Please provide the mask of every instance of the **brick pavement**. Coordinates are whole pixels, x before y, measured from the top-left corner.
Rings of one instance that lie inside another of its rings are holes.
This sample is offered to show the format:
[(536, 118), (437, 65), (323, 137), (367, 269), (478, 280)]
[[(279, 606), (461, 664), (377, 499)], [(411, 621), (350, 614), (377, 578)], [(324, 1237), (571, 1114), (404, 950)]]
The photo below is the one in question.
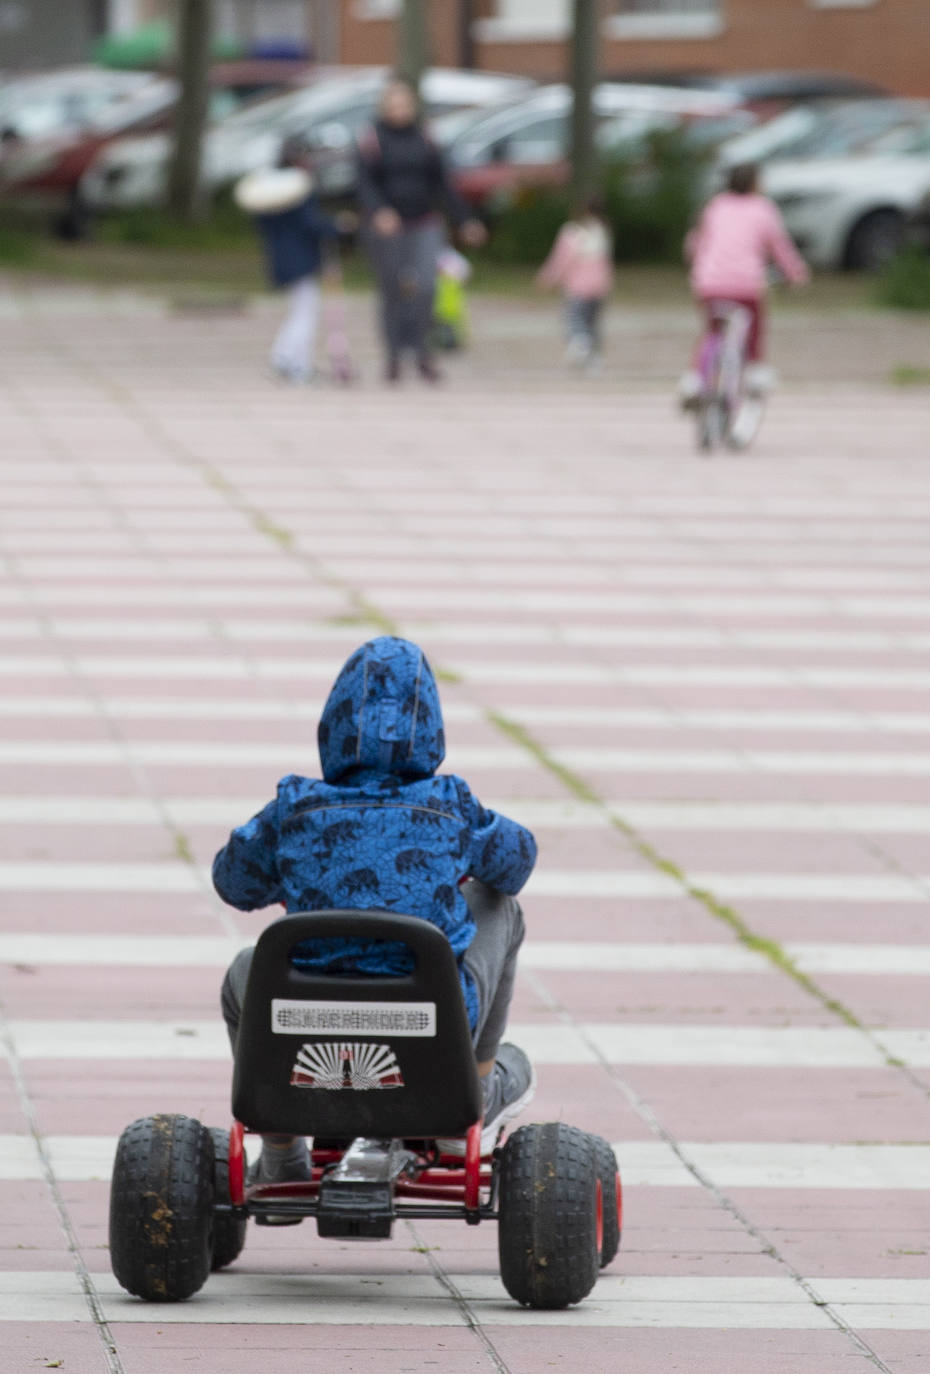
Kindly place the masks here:
[[(176, 318), (153, 303), (73, 292), (3, 300), (0, 429), (4, 579), (0, 587), (0, 971), (7, 1040), (0, 1070), (0, 1345), (3, 1369), (145, 1374), (189, 1364), (206, 1374), (239, 1374), (277, 1357), (335, 1371), (676, 1371), (923, 1374), (930, 1364), (927, 1204), (930, 1174), (930, 1021), (926, 1016), (929, 614), (925, 402), (880, 388), (785, 390), (751, 456), (699, 461), (679, 420), (653, 391), (563, 380), (534, 334), (508, 374), (492, 337), (443, 391), (278, 392), (254, 366), (266, 316)], [(421, 641), (444, 674), (452, 767), (537, 831), (543, 857), (526, 897), (530, 931), (512, 1029), (539, 1063), (538, 1118), (565, 1117), (616, 1141), (627, 1188), (625, 1246), (586, 1304), (560, 1315), (517, 1310), (497, 1279), (494, 1230), (422, 1224), (377, 1247), (320, 1242), (309, 1229), (251, 1233), (242, 1258), (186, 1305), (148, 1308), (119, 1292), (106, 1253), (107, 1173), (115, 1136), (137, 1114), (181, 1109), (218, 1125), (227, 1118), (227, 1069), (215, 993), (226, 958), (263, 923), (218, 906), (204, 870), (230, 826), (255, 811), (283, 770), (314, 767), (313, 721), (329, 680), (352, 645), (386, 623)]]

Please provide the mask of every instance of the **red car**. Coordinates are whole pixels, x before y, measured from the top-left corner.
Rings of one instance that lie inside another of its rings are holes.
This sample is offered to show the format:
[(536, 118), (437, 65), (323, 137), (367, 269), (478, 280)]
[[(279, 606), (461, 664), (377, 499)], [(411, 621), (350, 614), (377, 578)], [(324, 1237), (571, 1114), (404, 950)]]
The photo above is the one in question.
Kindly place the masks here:
[[(19, 137), (13, 120), (0, 131), (0, 202), (7, 202), (28, 213), (49, 216), (56, 231), (65, 237), (80, 238), (87, 232), (90, 215), (77, 189), (85, 172), (105, 146), (123, 135), (162, 131), (171, 125), (179, 88), (174, 78), (154, 76), (131, 89), (125, 96), (85, 115), (78, 126), (64, 126), (34, 138)], [(211, 70), (211, 118), (220, 119), (231, 112), (244, 100), (305, 80), (310, 69), (306, 63), (252, 59), (220, 64)]]

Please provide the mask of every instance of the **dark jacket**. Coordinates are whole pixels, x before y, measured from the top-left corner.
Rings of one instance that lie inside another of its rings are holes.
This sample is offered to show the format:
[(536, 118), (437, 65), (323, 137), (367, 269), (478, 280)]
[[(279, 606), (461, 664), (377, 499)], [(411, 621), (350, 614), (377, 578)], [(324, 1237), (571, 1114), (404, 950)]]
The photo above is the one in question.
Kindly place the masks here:
[[(473, 1030), (478, 1023), (478, 995), (460, 961), (475, 935), (475, 927), (458, 885), (468, 874), (505, 893), (516, 894), (529, 877), (537, 854), (532, 834), (517, 823), (482, 806), (459, 776), (434, 774), (446, 752), (437, 683), (422, 651), (407, 640), (383, 636), (365, 644), (347, 660), (329, 696), (317, 730), (323, 780), (288, 775), (279, 782), (276, 797), (250, 821), (235, 831), (213, 862), (213, 880), (220, 897), (246, 911), (282, 902), (290, 912), (329, 908), (386, 909), (427, 919), (444, 931), (460, 963), (463, 990)], [(299, 962), (316, 969), (401, 973), (412, 967), (410, 953), (404, 945), (328, 939), (303, 946)]]
[(437, 145), (416, 124), (398, 128), (378, 120), (359, 140), (356, 165), (358, 196), (361, 209), (369, 216), (379, 209), (388, 207), (394, 209), (406, 223), (415, 222), (443, 209), (457, 227), (472, 217), (472, 211), (452, 186), (444, 159)]
[(303, 278), (319, 275), (322, 265), (322, 241), (328, 237), (335, 237), (337, 232), (333, 223), (321, 212), (315, 195), (311, 195), (301, 204), (288, 210), (272, 214), (262, 214), (255, 217), (262, 239), (269, 275), (275, 286), (283, 287)]

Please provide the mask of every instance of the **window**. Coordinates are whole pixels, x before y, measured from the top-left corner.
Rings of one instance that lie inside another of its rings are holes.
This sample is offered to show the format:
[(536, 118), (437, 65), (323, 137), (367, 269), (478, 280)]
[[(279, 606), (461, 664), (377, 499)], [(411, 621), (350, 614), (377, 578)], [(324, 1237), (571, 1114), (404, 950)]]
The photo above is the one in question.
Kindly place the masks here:
[(646, 39), (677, 38), (706, 38), (718, 35), (723, 29), (723, 0), (614, 0), (612, 16), (607, 19), (605, 27), (608, 35), (615, 38)]
[(475, 20), (473, 31), (477, 41), (503, 42), (522, 41), (549, 41), (563, 38), (569, 33), (571, 25), (571, 0), (498, 0), (493, 7), (493, 17)]

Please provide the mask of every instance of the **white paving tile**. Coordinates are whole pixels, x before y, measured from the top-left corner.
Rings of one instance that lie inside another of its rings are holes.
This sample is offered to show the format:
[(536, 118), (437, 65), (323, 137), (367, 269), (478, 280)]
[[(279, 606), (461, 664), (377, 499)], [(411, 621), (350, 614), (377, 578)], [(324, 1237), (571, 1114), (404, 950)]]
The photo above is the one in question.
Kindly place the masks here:
[[(248, 942), (220, 936), (73, 935), (63, 932), (52, 934), (0, 932), (0, 963), (42, 965), (170, 967), (225, 967), (236, 950)], [(520, 967), (536, 971), (629, 972), (721, 974), (771, 973), (771, 964), (762, 954), (736, 943), (635, 943), (529, 939), (521, 949)], [(782, 948), (805, 972), (883, 976), (927, 976), (930, 972), (930, 945), (823, 944), (788, 942)]]
[[(93, 1279), (107, 1322), (165, 1326), (209, 1324), (392, 1326), (462, 1326), (462, 1310), (427, 1270), (416, 1274), (379, 1273), (367, 1277), (328, 1271), (321, 1265), (305, 1272), (265, 1274), (232, 1271), (212, 1280), (186, 1304), (147, 1304), (127, 1296), (109, 1273), (94, 1274)], [(800, 1286), (788, 1276), (746, 1278), (621, 1275), (609, 1271), (601, 1275), (591, 1296), (569, 1315), (573, 1327), (770, 1330), (836, 1330), (828, 1312), (811, 1300)], [(928, 1285), (920, 1279), (815, 1279), (816, 1292), (847, 1320), (854, 1314), (857, 1325), (873, 1330), (928, 1329)], [(0, 1278), (0, 1320), (59, 1323), (91, 1319), (74, 1274), (15, 1271)], [(484, 1326), (565, 1326), (566, 1313), (525, 1310), (509, 1300), (497, 1275), (451, 1272), (449, 1276)]]
[[(785, 1026), (621, 1024), (595, 1023), (569, 1027), (541, 1022), (511, 1025), (510, 1035), (540, 1064), (590, 1064), (602, 1059), (615, 1064), (700, 1065), (738, 1067), (871, 1068), (885, 1065), (885, 1057), (869, 1037), (847, 1026)], [(229, 1060), (229, 1045), (220, 1019), (189, 1018), (182, 1021), (120, 1020), (64, 1020), (44, 1019), (14, 1019), (10, 1024), (18, 1053), (25, 1059), (88, 1060), (98, 1059)], [(880, 1032), (881, 1043), (892, 1055), (916, 1067), (930, 1066), (930, 1030), (912, 1029)]]
[(743, 773), (917, 776), (930, 775), (930, 753), (909, 752), (885, 753), (866, 751), (783, 751), (742, 748), (681, 751), (566, 747), (556, 746), (551, 751), (556, 760), (570, 768), (586, 771), (625, 771), (639, 773)]
[[(887, 901), (919, 904), (930, 899), (930, 875), (815, 873), (799, 874), (767, 873), (729, 873), (695, 871), (688, 875), (689, 884), (724, 899), (748, 900), (867, 903)], [(162, 863), (56, 862), (0, 861), (0, 891), (75, 891), (176, 893), (198, 891), (210, 886), (210, 868), (198, 869), (179, 861), (167, 860)], [(656, 869), (606, 870), (544, 868), (533, 873), (524, 891), (531, 896), (585, 898), (616, 898), (622, 900), (657, 900), (681, 897), (685, 890), (676, 879)]]
[(930, 827), (930, 805), (908, 804), (775, 802), (663, 801), (619, 800), (607, 803), (610, 813), (640, 827), (676, 831), (820, 831), (926, 833)]

